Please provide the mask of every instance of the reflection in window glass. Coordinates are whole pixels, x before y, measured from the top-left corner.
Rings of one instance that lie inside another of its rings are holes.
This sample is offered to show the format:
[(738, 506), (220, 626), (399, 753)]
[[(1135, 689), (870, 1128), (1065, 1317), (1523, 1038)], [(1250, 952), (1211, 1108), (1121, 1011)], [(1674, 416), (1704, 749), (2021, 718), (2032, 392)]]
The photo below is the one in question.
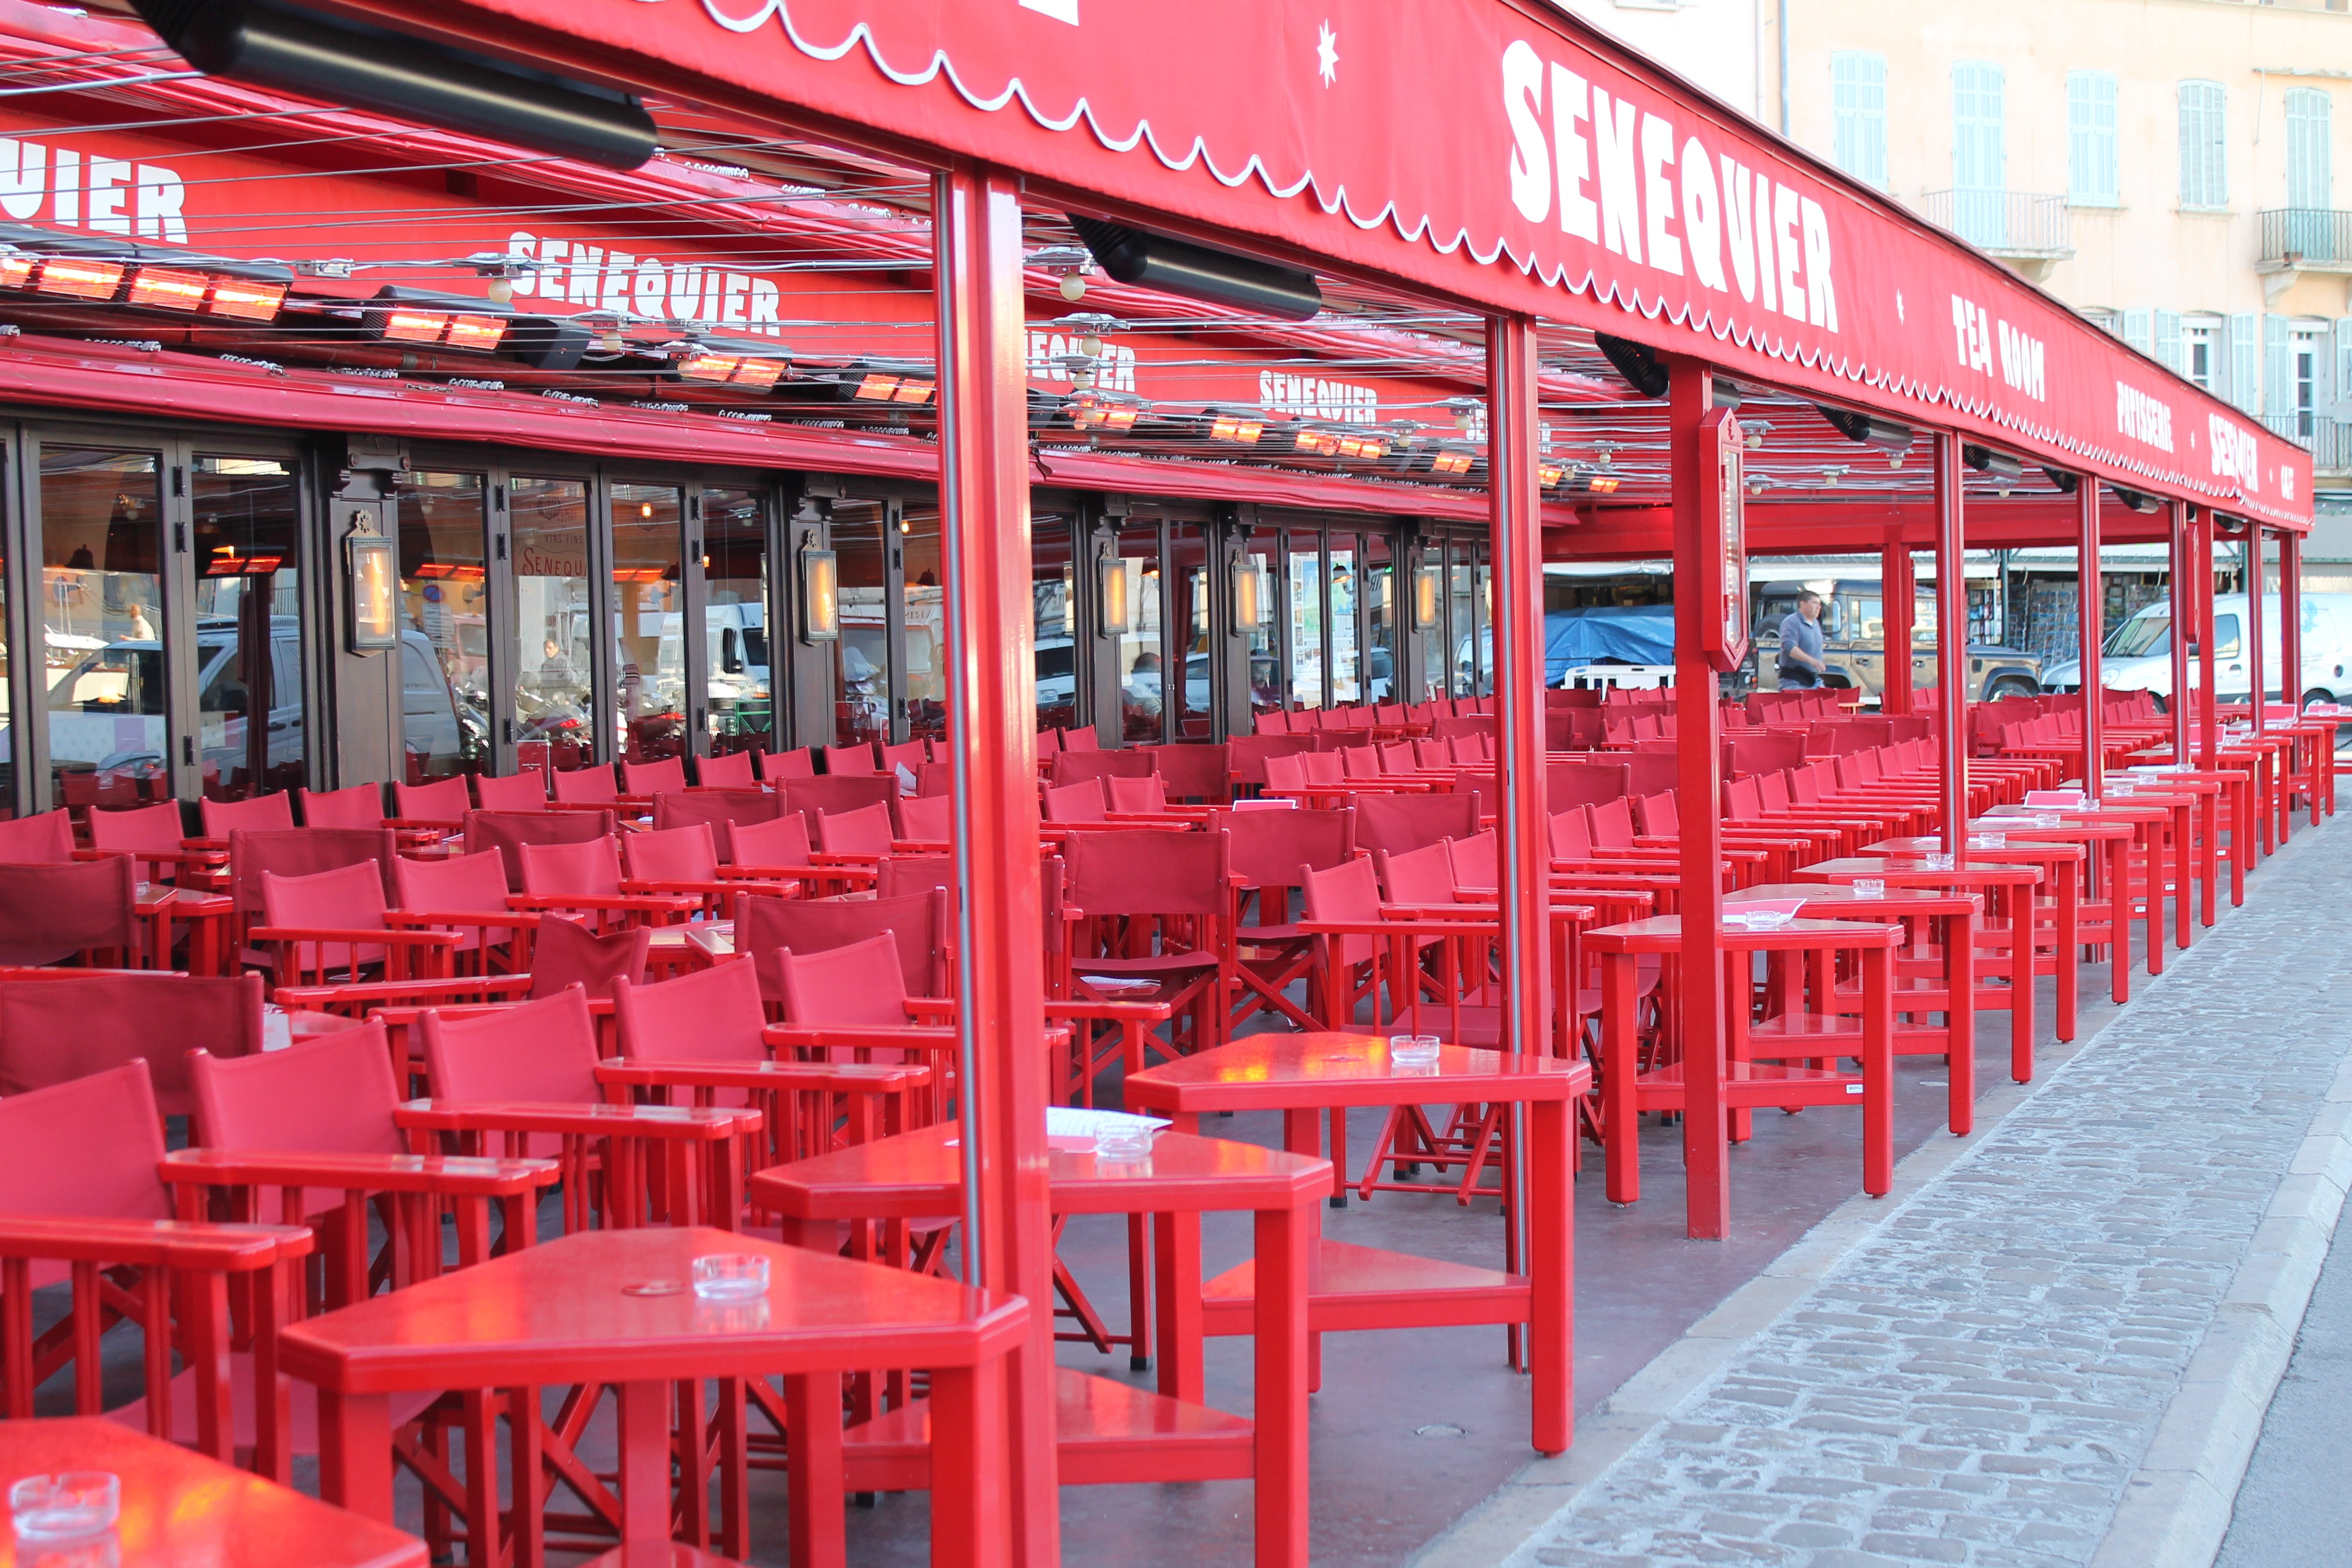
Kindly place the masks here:
[(1449, 602), (1446, 613), (1452, 646), (1452, 695), (1457, 698), (1475, 696), (1477, 661), (1474, 578), (1468, 546), (1456, 544), (1450, 549), (1451, 561), (1448, 573)]
[(1284, 710), (1285, 686), (1276, 639), (1280, 609), (1277, 600), (1279, 583), (1276, 568), (1279, 536), (1263, 532), (1255, 534), (1244, 547), (1244, 566), (1256, 574), (1256, 623), (1241, 626), (1248, 648), (1250, 700), (1252, 715)]
[(488, 602), (484, 548), (486, 485), (481, 474), (420, 472), (404, 477), (398, 494), (399, 558), (401, 565), (403, 727), (406, 781), (415, 784), (483, 768), (488, 700)]
[(774, 748), (775, 709), (766, 615), (769, 600), (765, 504), (761, 493), (741, 488), (706, 488), (702, 500), (707, 724), (711, 755)]
[(1129, 629), (1118, 640), (1118, 667), (1121, 693), (1122, 735), (1129, 742), (1161, 741), (1165, 723), (1160, 523), (1155, 520), (1129, 521), (1118, 536), (1119, 555), (1127, 579)]
[(1183, 673), (1175, 739), (1179, 741), (1206, 741), (1210, 734), (1214, 702), (1210, 629), (1212, 604), (1207, 571), (1207, 544), (1204, 529), (1197, 524), (1171, 524), (1171, 585), (1175, 600), (1171, 616), (1171, 623), (1185, 629)]
[(1324, 594), (1318, 538), (1311, 534), (1290, 535), (1289, 563), (1291, 665), (1290, 695), (1294, 708), (1318, 709), (1326, 705), (1323, 669)]
[(1432, 545), (1421, 554), (1414, 574), (1406, 580), (1408, 615), (1416, 630), (1423, 679), (1422, 700), (1435, 700), (1448, 697), (1450, 685), (1442, 545)]
[(75, 806), (134, 805), (170, 795), (159, 566), (161, 500), (156, 454), (45, 447), (40, 461), (44, 657), (50, 763), (58, 804)]
[(1358, 624), (1357, 608), (1359, 592), (1357, 539), (1353, 536), (1334, 535), (1329, 556), (1329, 591), (1328, 612), (1331, 635), (1332, 691), (1334, 704), (1354, 704), (1363, 700), (1359, 673)]
[(1073, 624), (1072, 522), (1066, 518), (1045, 513), (1034, 519), (1033, 605), (1037, 721), (1040, 729), (1073, 726), (1076, 721), (1076, 629)]
[(1495, 689), (1495, 661), (1492, 627), (1493, 598), (1492, 567), (1485, 563), (1482, 551), (1480, 562), (1475, 570), (1477, 587), (1473, 609), (1479, 632), (1477, 639), (1476, 695), (1491, 695)]
[(299, 603), (297, 565), (298, 512), (291, 470), (275, 458), (196, 457), (193, 473), (194, 553), (197, 581), (199, 747), (203, 792), (211, 798), (232, 799), (299, 786), (303, 783), (307, 730), (299, 668)]
[(1366, 536), (1363, 587), (1367, 643), (1364, 675), (1368, 699), (1377, 704), (1399, 701), (1397, 673), (1396, 605), (1397, 595), (1389, 540), (1385, 535), (1374, 534)]
[(683, 754), (686, 748), (681, 561), (682, 493), (677, 487), (615, 483), (612, 488), (614, 751), (621, 760), (638, 763)]
[(592, 709), (593, 633), (588, 564), (586, 484), (576, 480), (513, 476), (508, 481), (516, 612), (514, 658), (518, 765), (574, 769), (593, 763), (593, 749), (588, 724)]
[(885, 509), (879, 501), (845, 500), (834, 503), (830, 541), (836, 556), (839, 588), (839, 637), (835, 645), (836, 705), (835, 744), (844, 745), (889, 740), (887, 572), (882, 544)]
[(936, 508), (909, 506), (903, 513), (903, 611), (906, 669), (904, 694), (906, 738), (944, 741), (946, 734), (946, 647), (940, 515)]

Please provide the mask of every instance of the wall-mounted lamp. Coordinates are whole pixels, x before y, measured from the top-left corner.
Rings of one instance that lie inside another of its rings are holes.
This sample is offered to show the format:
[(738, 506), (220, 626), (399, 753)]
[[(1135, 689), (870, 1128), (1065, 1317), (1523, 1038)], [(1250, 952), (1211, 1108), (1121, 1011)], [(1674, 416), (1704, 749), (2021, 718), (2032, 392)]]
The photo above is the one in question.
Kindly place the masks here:
[(379, 530), (377, 510), (369, 504), (349, 509), (344, 545), (348, 600), (347, 648), (355, 655), (388, 650), (398, 646), (398, 566), (394, 542)]
[(803, 547), (799, 555), (802, 592), (802, 641), (811, 644), (838, 641), (840, 629), (837, 563), (835, 551)]
[(1423, 564), (1415, 570), (1414, 579), (1413, 626), (1418, 631), (1434, 628), (1439, 623), (1440, 597), (1440, 568), (1434, 564)]
[(1234, 629), (1246, 633), (1261, 626), (1266, 617), (1263, 574), (1256, 563), (1247, 557), (1236, 557), (1232, 563), (1232, 616)]
[(1099, 635), (1108, 637), (1124, 637), (1130, 629), (1129, 578), (1125, 561), (1114, 553), (1107, 553), (1098, 558), (1099, 609)]

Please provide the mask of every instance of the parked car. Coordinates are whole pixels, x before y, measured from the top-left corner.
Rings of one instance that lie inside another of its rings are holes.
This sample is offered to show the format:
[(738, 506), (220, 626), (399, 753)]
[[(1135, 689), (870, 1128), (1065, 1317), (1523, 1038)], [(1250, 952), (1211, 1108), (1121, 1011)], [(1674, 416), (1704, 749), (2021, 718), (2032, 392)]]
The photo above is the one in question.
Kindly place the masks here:
[[(2296, 693), (2303, 704), (2352, 700), (2352, 594), (2305, 594), (2301, 601), (2301, 665)], [(2149, 689), (2167, 701), (2171, 696), (2171, 609), (2168, 600), (2144, 606), (2108, 636), (2102, 651), (2102, 681), (2110, 689)], [(2252, 691), (2246, 636), (2250, 600), (2246, 595), (2222, 595), (2213, 600), (2217, 696), (2224, 700), (2244, 700)], [(2264, 685), (2268, 697), (2283, 697), (2281, 646), (2282, 609), (2278, 595), (2264, 595)], [(2051, 689), (2074, 692), (2081, 684), (2080, 661), (2071, 660), (2050, 668), (2045, 679)], [(2198, 680), (2199, 661), (2191, 660), (2191, 681)]]
[[(1827, 669), (1822, 679), (1824, 686), (1855, 690), (1864, 700), (1878, 700), (1885, 684), (1885, 616), (1880, 580), (1868, 577), (1803, 581), (1759, 579), (1750, 587), (1755, 619), (1749, 668), (1756, 690), (1778, 689), (1777, 666), (1782, 620), (1796, 610), (1801, 595), (1808, 589), (1823, 595), (1822, 625)], [(2045, 684), (2040, 659), (2021, 649), (1971, 641), (1968, 646), (1968, 689), (1971, 700), (2037, 694)], [(1932, 584), (1916, 588), (1911, 665), (1914, 690), (1933, 686), (1937, 679), (1937, 603)]]

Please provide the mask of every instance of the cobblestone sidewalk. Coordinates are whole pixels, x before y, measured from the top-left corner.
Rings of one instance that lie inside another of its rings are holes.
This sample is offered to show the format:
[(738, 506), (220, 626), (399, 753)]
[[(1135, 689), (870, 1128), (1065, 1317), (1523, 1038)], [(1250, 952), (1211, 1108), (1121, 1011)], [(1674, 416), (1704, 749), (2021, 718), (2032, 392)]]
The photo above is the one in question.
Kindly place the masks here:
[(2302, 836), (2261, 877), (2255, 892), (1947, 1173), (1912, 1196), (1801, 1300), (1509, 1558), (1512, 1568), (1752, 1563), (1803, 1568), (1882, 1568), (1917, 1563), (2045, 1568), (2090, 1563), (2157, 1437), (2159, 1425), (2352, 1047), (2352, 823)]

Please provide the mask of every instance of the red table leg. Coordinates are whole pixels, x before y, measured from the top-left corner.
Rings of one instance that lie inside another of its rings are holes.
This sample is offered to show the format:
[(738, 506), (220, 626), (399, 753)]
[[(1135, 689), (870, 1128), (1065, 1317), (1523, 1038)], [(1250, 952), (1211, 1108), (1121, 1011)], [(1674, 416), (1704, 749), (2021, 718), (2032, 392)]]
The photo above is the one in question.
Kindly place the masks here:
[[(845, 1561), (841, 1375), (836, 1372), (786, 1376), (784, 1396), (790, 1458), (787, 1517), (791, 1568), (836, 1568)], [(948, 1524), (939, 1514), (940, 1479), (971, 1464), (971, 1450), (961, 1457), (940, 1440), (939, 1398), (940, 1385), (936, 1374), (933, 1383), (934, 1560), (939, 1561), (938, 1543)]]
[[(2058, 1012), (2056, 1031), (2059, 1040), (2071, 1042), (2075, 1037), (2079, 1007), (2079, 929), (2082, 878), (2089, 864), (2087, 856), (2079, 865), (2073, 861), (2061, 862), (2057, 931), (2056, 991)], [(2032, 1080), (2033, 1042), (2030, 1037), (2015, 1037), (2013, 1024), (2012, 1076), (2018, 1082)]]
[(1573, 1210), (1570, 1166), (1573, 1105), (1563, 1101), (1539, 1101), (1529, 1105), (1530, 1160), (1528, 1217), (1530, 1304), (1529, 1366), (1532, 1384), (1532, 1447), (1550, 1456), (1566, 1451), (1573, 1438)]
[(321, 1388), (318, 1393), (320, 1449), (320, 1470), (321, 1497), (327, 1501), (387, 1525), (394, 1523), (393, 1488), (392, 1441), (388, 1398), (383, 1395), (342, 1395)]
[(1637, 1006), (1637, 961), (1631, 954), (1609, 953), (1602, 956), (1603, 1078), (1606, 1197), (1612, 1203), (1632, 1204), (1640, 1198), (1638, 1129), (1634, 1079), (1637, 1069), (1634, 1016)]
[[(1975, 1082), (1975, 963), (1976, 920), (1970, 913), (1949, 916), (1946, 936), (1948, 1042), (1948, 1122), (1953, 1134), (1965, 1137), (1972, 1131)], [(2032, 892), (2029, 888), (2017, 890), (2023, 918), (2011, 921), (2012, 983), (2021, 973), (2029, 995), (2033, 983), (2036, 947)]]
[(1005, 1568), (1009, 1562), (1006, 1452), (1001, 1437), (1006, 1421), (1003, 1361), (992, 1358), (972, 1368), (933, 1368), (929, 1379), (932, 1442), (931, 1560), (934, 1568)]
[(1311, 1531), (1307, 1379), (1309, 1266), (1318, 1238), (1317, 1210), (1310, 1205), (1298, 1210), (1261, 1210), (1255, 1215), (1255, 1512), (1257, 1568), (1307, 1568)]
[(1154, 1267), (1160, 1364), (1157, 1382), (1160, 1394), (1194, 1403), (1204, 1403), (1203, 1334), (1200, 1218), (1197, 1214), (1178, 1213), (1153, 1215)]
[(1864, 1187), (1872, 1196), (1885, 1195), (1891, 1188), (1893, 1156), (1893, 1030), (1892, 952), (1885, 948), (1869, 948), (1863, 952), (1864, 1013)]

